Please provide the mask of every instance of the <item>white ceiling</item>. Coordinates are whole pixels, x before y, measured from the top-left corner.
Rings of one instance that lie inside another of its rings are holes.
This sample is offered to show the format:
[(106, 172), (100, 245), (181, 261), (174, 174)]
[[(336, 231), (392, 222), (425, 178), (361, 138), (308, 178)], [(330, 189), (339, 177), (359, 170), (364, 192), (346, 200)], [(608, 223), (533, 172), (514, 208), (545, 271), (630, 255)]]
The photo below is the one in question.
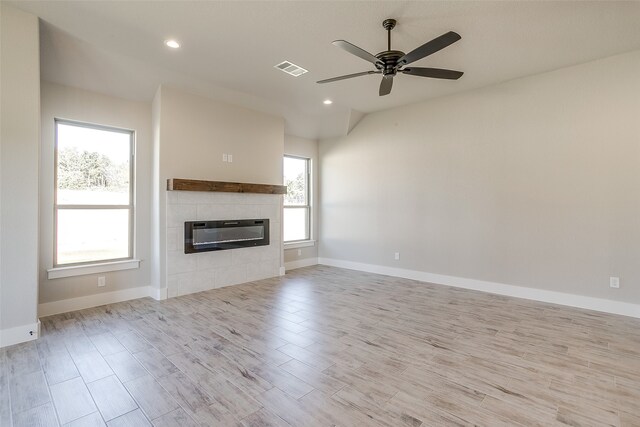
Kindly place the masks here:
[[(170, 84), (214, 98), (285, 116), (287, 133), (314, 138), (345, 134), (352, 109), (366, 113), (382, 110), (560, 68), (640, 48), (640, 2), (588, 2), (430, 1), (416, 2), (394, 1), (255, 1), (141, 1), (47, 1), (41, 2), (19, 1), (11, 4), (41, 17), (41, 64), (43, 79), (133, 99), (151, 100), (159, 84)], [(345, 39), (375, 54), (386, 49), (386, 34), (380, 23), (386, 18), (395, 18), (399, 22), (392, 34), (392, 48), (407, 52), (427, 41), (450, 30), (460, 33), (463, 40), (413, 65), (461, 70), (466, 74), (458, 81), (428, 79), (405, 75), (396, 77), (392, 94), (385, 97), (377, 96), (380, 76), (373, 75), (324, 85), (315, 84), (316, 80), (372, 69), (370, 64), (331, 45), (334, 39)], [(294, 78), (272, 67), (283, 60), (289, 60), (309, 70), (304, 76)], [(181, 50), (169, 50), (162, 42), (173, 37), (182, 43)], [(330, 107), (321, 103), (326, 97), (335, 101)]]

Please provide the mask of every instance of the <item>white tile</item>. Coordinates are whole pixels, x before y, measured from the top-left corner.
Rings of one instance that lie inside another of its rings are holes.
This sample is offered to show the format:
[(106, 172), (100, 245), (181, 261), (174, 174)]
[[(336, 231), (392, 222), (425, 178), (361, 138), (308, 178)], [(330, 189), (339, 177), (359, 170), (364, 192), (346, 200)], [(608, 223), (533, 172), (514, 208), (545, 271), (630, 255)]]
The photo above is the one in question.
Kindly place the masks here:
[(211, 203), (214, 199), (213, 194), (209, 192), (187, 191), (180, 191), (178, 195), (178, 199), (179, 203), (184, 204), (188, 204)]
[(167, 230), (167, 251), (179, 251), (183, 250), (184, 244), (184, 227), (168, 227)]
[(212, 193), (214, 196), (211, 203), (220, 204), (238, 204), (242, 195), (235, 193), (229, 193), (219, 192), (217, 193)]
[(261, 260), (263, 256), (266, 251), (267, 246), (258, 246), (256, 247), (249, 247), (245, 248), (233, 249), (230, 251), (232, 256), (232, 265), (236, 266), (252, 262)]
[(187, 288), (191, 287), (191, 283), (195, 280), (195, 271), (190, 271), (188, 272), (168, 275), (167, 279), (168, 289), (176, 295), (182, 295), (180, 290), (185, 287)]
[(267, 204), (265, 205), (259, 205), (259, 218), (266, 218), (270, 219), (270, 222), (280, 222), (281, 213), (283, 208), (279, 205), (273, 204)]
[(228, 220), (235, 219), (235, 209), (234, 205), (226, 204), (198, 204), (197, 207), (197, 220), (207, 221), (210, 220)]
[(267, 246), (266, 247), (266, 248), (261, 259), (262, 261), (275, 260), (280, 261), (281, 249), (280, 245), (277, 245), (271, 244)]
[(232, 285), (246, 282), (246, 265), (241, 265), (225, 268), (221, 268), (215, 269), (214, 284), (216, 288), (219, 287)]
[(235, 206), (235, 213), (234, 211), (235, 219), (255, 219), (259, 218), (259, 205), (249, 204), (245, 205), (239, 205)]
[(168, 191), (166, 196), (167, 204), (174, 204), (179, 203), (179, 196), (180, 192), (174, 191)]
[(279, 246), (282, 245), (281, 228), (281, 224), (278, 222), (270, 221), (269, 227), (270, 239), (269, 238), (270, 244), (271, 244)]
[(194, 255), (197, 261), (197, 270), (206, 270), (219, 267), (228, 266), (232, 264), (232, 250), (223, 250), (221, 251), (214, 251), (199, 253)]
[(178, 296), (178, 287), (176, 286), (174, 287), (168, 287), (167, 297), (170, 298), (172, 298)]
[(167, 227), (184, 227), (184, 221), (190, 221), (197, 220), (196, 215), (196, 205), (178, 204), (167, 205)]
[[(281, 237), (282, 195), (206, 192), (176, 192), (171, 200), (174, 204), (167, 204), (167, 284), (169, 297), (225, 286), (277, 275), (279, 271), (279, 265), (282, 249)], [(270, 245), (268, 246), (227, 251), (216, 251), (187, 255), (183, 253), (183, 233), (184, 221), (197, 220), (255, 219), (253, 218), (268, 218), (270, 222)]]
[(268, 260), (266, 261), (261, 261), (247, 264), (247, 281), (254, 281), (274, 277), (279, 275), (279, 261), (275, 260)]
[(184, 295), (192, 293), (199, 292), (212, 289), (215, 287), (214, 284), (215, 270), (207, 270), (194, 272), (191, 276), (190, 280), (185, 280), (179, 283), (179, 289), (178, 291), (179, 295)]
[(195, 271), (197, 267), (197, 263), (196, 258), (193, 254), (185, 254), (179, 251), (172, 251), (167, 253), (167, 273), (168, 275), (186, 272)]
[(251, 203), (256, 204), (278, 204), (281, 197), (280, 195), (260, 194), (254, 194), (250, 195), (245, 195)]

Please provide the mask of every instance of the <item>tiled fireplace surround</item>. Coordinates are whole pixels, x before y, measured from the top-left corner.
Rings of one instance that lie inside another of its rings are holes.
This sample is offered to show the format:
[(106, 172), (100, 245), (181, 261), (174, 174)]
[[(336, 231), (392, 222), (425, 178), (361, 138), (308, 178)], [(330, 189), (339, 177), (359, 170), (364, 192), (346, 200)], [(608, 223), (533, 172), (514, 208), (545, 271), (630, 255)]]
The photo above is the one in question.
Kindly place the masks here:
[[(167, 296), (172, 297), (247, 282), (278, 276), (281, 270), (283, 255), (283, 246), (281, 234), (281, 217), (283, 196), (278, 194), (228, 193), (220, 192), (191, 191), (167, 191), (167, 252), (166, 256), (167, 280)], [(188, 254), (184, 254), (184, 222), (198, 220), (256, 219), (267, 217), (270, 221), (270, 245), (263, 246)]]

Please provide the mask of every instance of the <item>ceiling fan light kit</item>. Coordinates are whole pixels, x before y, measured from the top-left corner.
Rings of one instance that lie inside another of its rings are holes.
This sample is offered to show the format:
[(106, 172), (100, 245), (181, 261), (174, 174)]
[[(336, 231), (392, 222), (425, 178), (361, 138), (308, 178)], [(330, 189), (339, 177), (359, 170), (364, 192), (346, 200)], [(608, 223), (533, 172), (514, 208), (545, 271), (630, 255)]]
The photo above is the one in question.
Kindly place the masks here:
[(464, 72), (444, 69), (417, 67), (405, 67), (408, 65), (423, 58), (439, 51), (461, 39), (460, 35), (452, 31), (446, 33), (426, 43), (406, 54), (401, 51), (391, 49), (391, 31), (397, 24), (396, 19), (385, 19), (382, 24), (387, 32), (387, 50), (374, 55), (344, 40), (335, 40), (332, 44), (352, 54), (373, 64), (376, 70), (368, 71), (335, 77), (316, 82), (322, 84), (372, 74), (382, 74), (382, 79), (379, 90), (379, 96), (384, 96), (390, 94), (393, 84), (393, 77), (400, 73), (421, 77), (456, 80), (462, 76)]

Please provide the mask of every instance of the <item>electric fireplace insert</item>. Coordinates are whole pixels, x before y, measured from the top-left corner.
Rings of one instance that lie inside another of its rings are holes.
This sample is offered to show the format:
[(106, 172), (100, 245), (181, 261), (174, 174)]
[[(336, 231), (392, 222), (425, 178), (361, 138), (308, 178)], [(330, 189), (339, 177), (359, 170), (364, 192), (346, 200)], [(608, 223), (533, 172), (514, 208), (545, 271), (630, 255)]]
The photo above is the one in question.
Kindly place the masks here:
[(205, 221), (185, 221), (184, 240), (184, 254), (258, 246), (269, 245), (269, 219), (250, 219), (248, 220), (227, 220)]

